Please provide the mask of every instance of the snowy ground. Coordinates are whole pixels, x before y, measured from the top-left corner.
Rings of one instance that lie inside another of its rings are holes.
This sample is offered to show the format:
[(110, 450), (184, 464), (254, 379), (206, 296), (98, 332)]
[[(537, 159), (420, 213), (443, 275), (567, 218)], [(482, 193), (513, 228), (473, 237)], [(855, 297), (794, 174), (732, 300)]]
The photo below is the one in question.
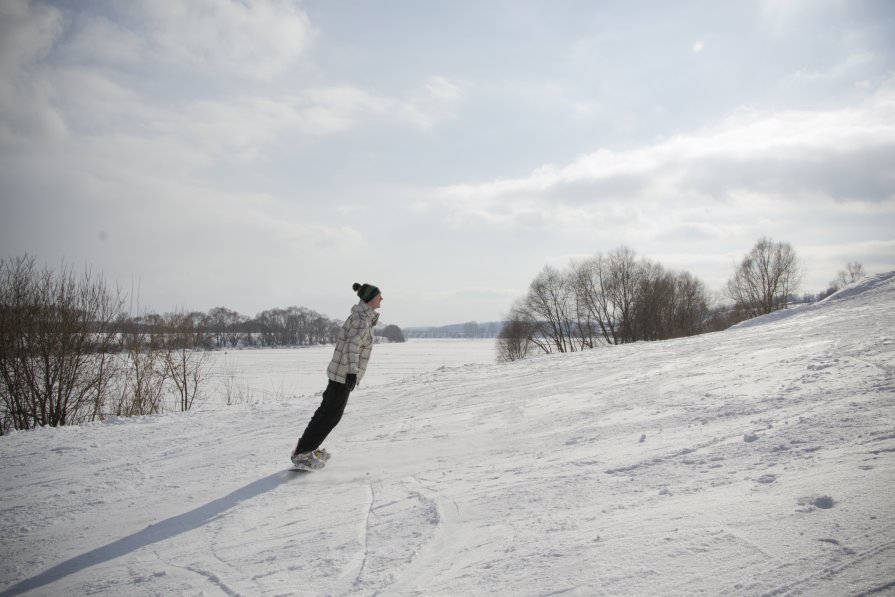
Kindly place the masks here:
[(0, 595), (807, 595), (811, 596), (895, 594), (895, 272), (874, 278), (823, 303), (711, 335), (535, 358), (521, 363), (456, 367), (359, 390), (327, 447), (336, 455), (323, 472), (287, 472), (288, 454), (316, 403), (312, 396), (191, 413), (16, 434), (0, 440), (3, 467), (0, 572)]

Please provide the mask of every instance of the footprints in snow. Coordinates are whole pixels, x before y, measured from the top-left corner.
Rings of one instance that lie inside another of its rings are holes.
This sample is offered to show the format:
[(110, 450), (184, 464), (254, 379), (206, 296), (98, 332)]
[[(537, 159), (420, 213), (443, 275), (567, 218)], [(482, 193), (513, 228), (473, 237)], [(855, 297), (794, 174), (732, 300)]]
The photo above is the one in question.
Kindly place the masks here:
[[(768, 441), (770, 431), (775, 428), (768, 420), (756, 420), (759, 427), (748, 431), (742, 437), (714, 438), (691, 447), (660, 454), (625, 465), (607, 469), (606, 474), (643, 484), (648, 488), (654, 488), (659, 496), (668, 497), (677, 494), (690, 494), (712, 488), (746, 481), (753, 483), (753, 491), (776, 484), (784, 477), (779, 471), (791, 470), (801, 460), (814, 458), (816, 453), (823, 448), (819, 445), (806, 445), (810, 440), (793, 436), (794, 428), (779, 427), (774, 441)], [(639, 444), (648, 446), (647, 436), (641, 435)], [(656, 473), (656, 468), (661, 468), (661, 475)], [(822, 506), (812, 505), (812, 510)]]

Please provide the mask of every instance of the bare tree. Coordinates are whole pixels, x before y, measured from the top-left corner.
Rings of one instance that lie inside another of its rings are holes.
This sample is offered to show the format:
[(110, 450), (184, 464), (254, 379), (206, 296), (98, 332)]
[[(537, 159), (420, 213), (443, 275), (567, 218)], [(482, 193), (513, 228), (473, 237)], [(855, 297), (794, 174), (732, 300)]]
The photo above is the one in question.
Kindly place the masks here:
[(529, 322), (537, 330), (531, 339), (548, 352), (572, 352), (576, 350), (576, 344), (571, 337), (574, 308), (573, 288), (569, 276), (550, 266), (546, 266), (531, 284), (526, 299), (526, 305), (530, 313)]
[(219, 348), (223, 348), (227, 346), (234, 347), (238, 344), (240, 337), (240, 326), (246, 319), (237, 312), (223, 307), (217, 307), (210, 310), (207, 315), (207, 320), (208, 330), (213, 338), (215, 346)]
[(190, 332), (189, 337), (193, 348), (200, 348), (209, 349), (213, 347), (213, 340), (212, 335), (209, 331), (209, 319), (207, 314), (201, 312), (193, 311), (181, 316), (183, 323), (182, 329)]
[(859, 281), (867, 275), (862, 264), (858, 262), (849, 262), (845, 270), (847, 275), (846, 279), (849, 284)]
[(224, 403), (228, 406), (244, 403), (252, 399), (252, 392), (248, 385), (238, 375), (238, 369), (236, 365), (230, 358), (225, 356), (221, 362), (218, 373), (221, 381), (221, 389), (224, 399)]
[(499, 333), (497, 341), (497, 362), (508, 362), (523, 359), (530, 353), (534, 346), (533, 338), (535, 331), (530, 323), (529, 318), (525, 316), (519, 302), (511, 311)]
[(635, 271), (636, 283), (628, 341), (654, 341), (673, 337), (673, 326), (675, 306), (675, 284), (673, 275), (665, 271), (664, 267), (657, 263), (644, 259), (639, 262)]
[(621, 342), (632, 342), (636, 340), (634, 320), (635, 312), (635, 304), (639, 281), (639, 269), (634, 251), (627, 247), (623, 246), (609, 253), (610, 298), (614, 305), (618, 318), (616, 322), (617, 334)]
[(703, 282), (688, 272), (684, 272), (677, 275), (675, 282), (675, 298), (674, 329), (673, 336), (678, 337), (696, 335), (706, 330), (710, 314), (710, 301), (709, 294)]
[(0, 395), (2, 399), (0, 428), (29, 429), (40, 426), (61, 426), (90, 420), (101, 413), (106, 391), (114, 371), (112, 350), (116, 336), (114, 324), (123, 305), (120, 293), (110, 291), (103, 278), (87, 270), (80, 276), (64, 264), (58, 273), (48, 269), (38, 270), (31, 256), (0, 260)]
[(830, 283), (830, 287), (837, 290), (862, 279), (866, 274), (863, 265), (858, 262), (848, 262), (845, 270), (840, 270), (837, 275), (837, 279)]
[(650, 325), (646, 322), (637, 323), (638, 314), (648, 312), (649, 304), (637, 305), (647, 300), (644, 291), (650, 288), (645, 278), (659, 272), (654, 270), (654, 265), (647, 261), (638, 262), (635, 251), (623, 246), (611, 252), (606, 257), (599, 255), (572, 265), (571, 275), (578, 305), (588, 313), (588, 323), (595, 328), (607, 343), (618, 344), (636, 341), (641, 329)]
[(800, 272), (795, 251), (788, 243), (776, 243), (767, 238), (761, 238), (744, 258), (727, 285), (728, 294), (734, 302), (752, 316), (762, 315), (787, 306), (789, 297), (800, 285)]
[(118, 393), (116, 399), (109, 404), (108, 414), (123, 417), (158, 414), (164, 411), (163, 395), (166, 375), (163, 363), (163, 351), (153, 345), (146, 339), (135, 337), (128, 342), (122, 355), (124, 361), (123, 374), (119, 379)]
[(209, 353), (196, 348), (195, 342), (196, 336), (195, 321), (192, 315), (174, 312), (167, 317), (167, 336), (169, 340), (169, 347), (163, 354), (162, 364), (167, 378), (173, 386), (177, 402), (177, 409), (182, 412), (189, 411), (200, 397), (203, 384), (207, 375)]
[(587, 332), (590, 336), (591, 348), (597, 344), (594, 335), (599, 334), (607, 344), (617, 344), (622, 341), (617, 331), (617, 324), (620, 318), (617, 306), (613, 300), (615, 293), (612, 287), (613, 281), (609, 260), (600, 255), (598, 255), (573, 264), (571, 267), (578, 309), (584, 312), (579, 318), (587, 321)]

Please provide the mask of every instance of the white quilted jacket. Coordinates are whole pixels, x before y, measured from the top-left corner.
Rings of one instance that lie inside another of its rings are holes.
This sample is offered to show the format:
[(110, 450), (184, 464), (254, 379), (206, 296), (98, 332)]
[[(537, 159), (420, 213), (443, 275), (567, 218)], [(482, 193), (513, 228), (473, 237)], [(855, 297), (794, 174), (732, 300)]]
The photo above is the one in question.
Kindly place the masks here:
[(373, 348), (373, 330), (379, 318), (379, 314), (365, 302), (361, 301), (353, 307), (350, 315), (341, 328), (339, 334), (333, 356), (327, 370), (328, 379), (341, 383), (345, 383), (347, 374), (355, 373), (359, 384), (363, 376)]

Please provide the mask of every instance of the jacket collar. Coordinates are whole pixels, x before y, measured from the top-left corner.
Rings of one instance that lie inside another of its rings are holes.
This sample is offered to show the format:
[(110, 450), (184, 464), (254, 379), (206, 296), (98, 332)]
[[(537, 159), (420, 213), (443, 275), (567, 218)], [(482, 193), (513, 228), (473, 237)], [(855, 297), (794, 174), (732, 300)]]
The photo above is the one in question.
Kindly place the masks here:
[(352, 310), (360, 314), (370, 321), (371, 325), (375, 326), (379, 318), (379, 314), (367, 303), (362, 300), (360, 300), (358, 304), (354, 306)]

